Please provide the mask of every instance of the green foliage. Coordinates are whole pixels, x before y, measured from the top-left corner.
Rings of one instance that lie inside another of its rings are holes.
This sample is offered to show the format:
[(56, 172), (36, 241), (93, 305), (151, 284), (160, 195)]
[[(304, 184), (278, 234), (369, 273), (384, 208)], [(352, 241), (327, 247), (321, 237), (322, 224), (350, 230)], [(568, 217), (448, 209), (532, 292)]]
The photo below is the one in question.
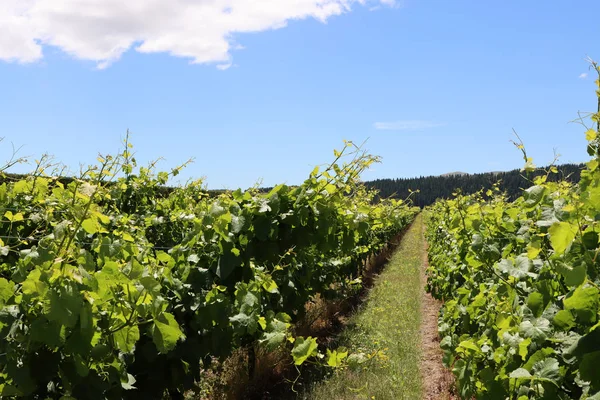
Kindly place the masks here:
[(310, 357), (317, 355), (318, 345), (315, 339), (311, 337), (305, 338), (299, 337), (295, 340), (294, 347), (292, 350), (292, 354), (294, 361), (295, 365), (300, 365)]
[[(305, 303), (318, 292), (324, 296), (344, 296), (361, 273), (366, 258), (375, 253), (412, 220), (415, 210), (398, 201), (387, 201), (372, 207), (373, 193), (359, 183), (360, 173), (378, 159), (347, 145), (330, 166), (315, 171), (298, 187), (279, 185), (266, 194), (252, 189), (208, 197), (199, 181), (166, 191), (163, 185), (181, 169), (177, 168), (167, 173), (137, 166), (128, 141), (120, 155), (102, 157), (77, 179), (56, 179), (39, 173), (16, 180), (8, 179), (0, 185), (0, 329), (0, 395), (33, 398), (76, 398), (81, 399), (160, 398), (167, 392), (172, 396), (181, 395), (199, 379), (201, 365), (227, 356), (238, 347), (258, 344), (272, 349), (286, 345), (299, 365), (317, 353), (317, 341), (312, 338), (293, 338), (289, 328), (303, 315)], [(338, 164), (339, 158), (350, 152), (353, 157), (348, 163)], [(337, 365), (345, 358), (339, 353), (328, 361)]]
[[(600, 180), (599, 157), (596, 131), (586, 132), (593, 159), (581, 173), (581, 182), (577, 187), (565, 182), (550, 182), (548, 178), (555, 170), (534, 178), (532, 187), (524, 191), (522, 196), (510, 203), (497, 189), (437, 202), (427, 211), (430, 266), (428, 273), (428, 289), (438, 298), (444, 300), (439, 322), (445, 364), (456, 374), (460, 397), (467, 399), (587, 399), (600, 398), (600, 383), (598, 369), (600, 358), (600, 327), (598, 323), (600, 275), (600, 245), (598, 241), (600, 230)], [(591, 116), (595, 123), (600, 119), (600, 113)]]

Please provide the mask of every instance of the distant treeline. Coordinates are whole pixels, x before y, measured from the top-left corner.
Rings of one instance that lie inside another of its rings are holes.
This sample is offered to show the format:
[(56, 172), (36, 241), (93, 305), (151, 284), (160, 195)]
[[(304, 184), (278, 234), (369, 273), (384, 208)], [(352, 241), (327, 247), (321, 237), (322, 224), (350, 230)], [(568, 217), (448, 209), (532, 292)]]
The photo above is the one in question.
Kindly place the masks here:
[[(486, 190), (492, 187), (495, 183), (500, 182), (499, 188), (506, 193), (512, 201), (520, 195), (523, 189), (531, 185), (518, 169), (506, 172), (496, 172), (473, 174), (419, 177), (415, 178), (381, 179), (365, 182), (365, 186), (379, 190), (379, 198), (391, 198), (404, 199), (408, 197), (411, 191), (420, 191), (410, 196), (415, 206), (424, 207), (432, 204), (439, 198), (451, 198), (454, 192), (459, 189), (465, 194), (470, 194), (482, 189)], [(554, 181), (565, 179), (574, 183), (579, 182), (580, 174), (583, 164), (565, 164), (557, 166), (559, 173), (550, 175), (550, 180)], [(22, 179), (30, 176), (22, 174), (6, 174), (0, 174), (0, 183)], [(173, 187), (161, 186), (155, 188), (158, 196), (166, 195), (174, 189)], [(528, 179), (532, 180), (535, 176), (545, 174), (545, 168), (541, 168), (527, 175)], [(206, 193), (213, 198), (230, 190), (207, 190)], [(66, 185), (75, 179), (71, 177), (61, 177), (57, 180)], [(268, 192), (272, 188), (258, 188), (259, 192)]]
[[(419, 193), (414, 193), (411, 198), (416, 206), (422, 207), (430, 205), (440, 198), (451, 198), (453, 193), (459, 188), (464, 194), (470, 194), (482, 189), (486, 190), (492, 187), (495, 183), (500, 182), (499, 188), (506, 193), (512, 201), (522, 194), (522, 189), (532, 186), (524, 176), (525, 173), (518, 170), (513, 170), (506, 172), (496, 172), (472, 174), (443, 176), (432, 176), (403, 179), (380, 179), (364, 182), (369, 187), (379, 190), (381, 198), (389, 197), (403, 199), (409, 196), (410, 190), (415, 191), (419, 189)], [(580, 174), (583, 164), (564, 164), (557, 166), (558, 174), (551, 174), (549, 180), (553, 181), (566, 179), (571, 182), (575, 183), (579, 182)], [(545, 173), (544, 167), (526, 175), (530, 181), (534, 177)]]

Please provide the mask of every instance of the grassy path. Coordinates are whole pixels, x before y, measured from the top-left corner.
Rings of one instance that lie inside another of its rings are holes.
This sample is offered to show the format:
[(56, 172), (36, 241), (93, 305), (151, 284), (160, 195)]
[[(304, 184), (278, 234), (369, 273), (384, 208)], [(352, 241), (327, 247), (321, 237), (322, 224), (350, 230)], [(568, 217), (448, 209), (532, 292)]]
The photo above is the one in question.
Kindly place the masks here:
[(420, 332), (423, 289), (423, 272), (425, 252), (422, 215), (419, 215), (404, 236), (400, 245), (381, 274), (376, 280), (375, 284), (362, 308), (353, 316), (341, 337), (341, 344), (347, 347), (352, 353), (361, 352), (372, 357), (356, 371), (347, 370), (336, 373), (329, 379), (317, 385), (305, 398), (317, 400), (362, 399), (407, 399), (414, 400), (423, 398), (423, 384), (420, 371), (422, 338)]

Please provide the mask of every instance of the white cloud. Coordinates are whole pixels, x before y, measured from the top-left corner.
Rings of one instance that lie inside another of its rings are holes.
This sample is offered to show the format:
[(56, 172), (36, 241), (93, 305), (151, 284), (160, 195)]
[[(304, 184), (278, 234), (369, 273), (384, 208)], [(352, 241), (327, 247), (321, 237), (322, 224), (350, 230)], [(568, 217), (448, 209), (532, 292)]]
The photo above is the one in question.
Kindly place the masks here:
[(43, 46), (54, 46), (78, 59), (96, 61), (99, 68), (105, 68), (120, 58), (123, 53), (132, 48), (141, 53), (157, 53), (162, 52), (191, 59), (191, 63), (217, 63), (223, 68), (231, 64), (231, 50), (240, 47), (231, 38), (237, 33), (257, 32), (285, 27), (289, 21), (311, 18), (324, 22), (330, 17), (349, 12), (354, 4), (376, 3), (392, 7), (396, 5), (396, 0), (125, 0), (0, 0), (0, 60), (28, 63), (40, 60), (43, 56)]
[(379, 0), (379, 2), (375, 2), (374, 1), (375, 5), (370, 7), (368, 11), (376, 11), (380, 10), (384, 7), (394, 8), (398, 8), (402, 6), (403, 0)]
[(226, 62), (228, 63), (217, 64), (216, 67), (217, 69), (221, 70), (225, 70), (229, 69), (232, 65), (232, 62)]
[(579, 75), (579, 79), (586, 79), (588, 75), (588, 73), (583, 73)]
[(378, 130), (386, 130), (409, 131), (421, 131), (426, 129), (444, 126), (446, 124), (429, 121), (417, 120), (400, 120), (402, 121), (386, 122), (374, 122), (374, 128)]

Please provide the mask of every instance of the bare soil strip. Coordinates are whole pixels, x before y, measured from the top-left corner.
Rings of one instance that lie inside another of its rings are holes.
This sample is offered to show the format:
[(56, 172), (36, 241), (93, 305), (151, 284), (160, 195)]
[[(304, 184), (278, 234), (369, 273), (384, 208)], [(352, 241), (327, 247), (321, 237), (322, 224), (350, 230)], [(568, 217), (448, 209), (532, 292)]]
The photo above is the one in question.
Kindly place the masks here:
[[(421, 326), (420, 331), (421, 337), (422, 355), (420, 367), (423, 385), (423, 400), (453, 400), (458, 398), (454, 393), (454, 376), (443, 366), (442, 357), (442, 351), (440, 347), (440, 339), (438, 335), (438, 317), (441, 303), (435, 299), (423, 289), (422, 293), (421, 308)], [(427, 280), (426, 271), (428, 267), (427, 246), (427, 241), (423, 238), (424, 249), (423, 250), (423, 264), (421, 276), (422, 286), (424, 288)]]

